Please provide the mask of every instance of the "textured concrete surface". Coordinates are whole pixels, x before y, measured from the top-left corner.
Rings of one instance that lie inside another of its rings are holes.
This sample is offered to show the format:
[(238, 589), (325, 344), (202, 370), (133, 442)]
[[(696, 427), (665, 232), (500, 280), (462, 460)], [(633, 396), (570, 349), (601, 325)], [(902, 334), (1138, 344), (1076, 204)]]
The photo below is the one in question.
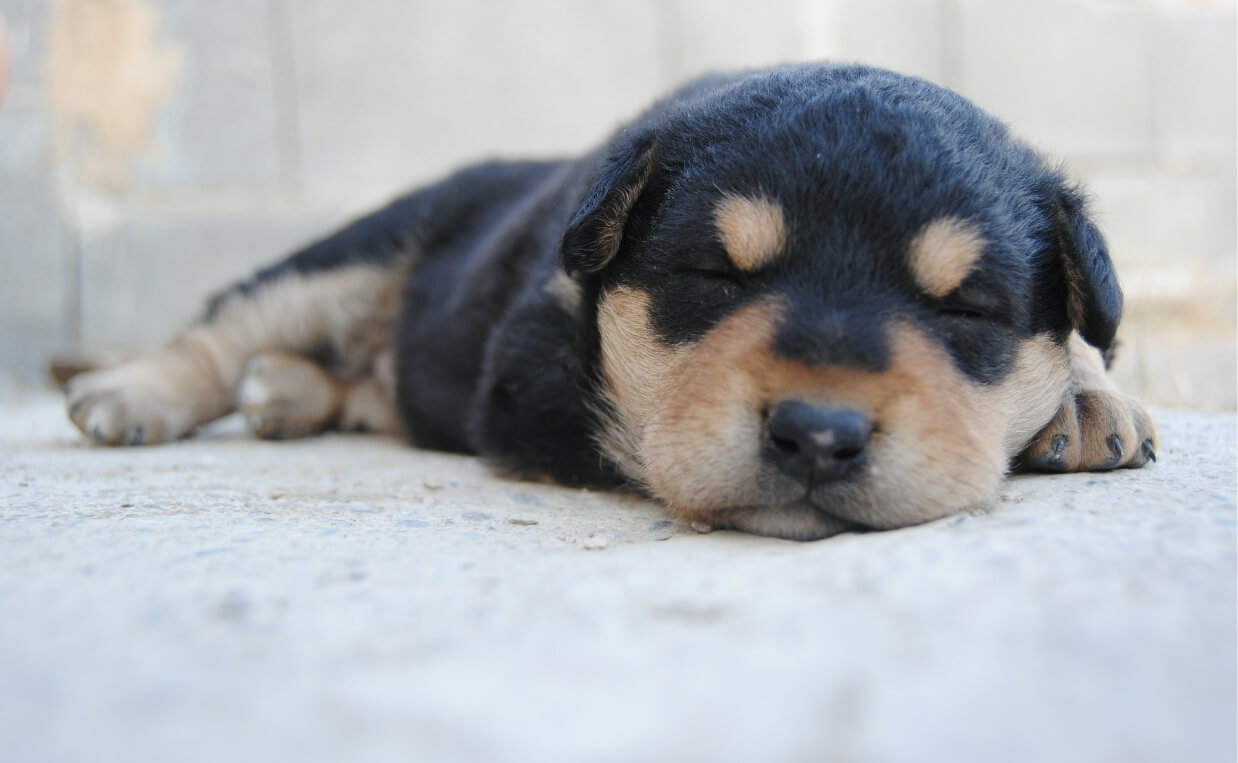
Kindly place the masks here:
[(197, 439), (150, 449), (102, 449), (86, 445), (66, 423), (55, 395), (8, 389), (0, 398), (0, 758), (7, 761), (444, 760), (1234, 761), (1236, 704), (1235, 422), (1233, 416), (1159, 412), (1160, 462), (1142, 471), (1013, 479), (993, 510), (893, 532), (856, 534), (805, 544), (722, 533), (701, 536), (667, 521), (658, 507), (641, 500), (502, 480), (473, 459), (416, 451), (381, 439), (335, 436), (278, 445), (251, 441), (227, 420)]

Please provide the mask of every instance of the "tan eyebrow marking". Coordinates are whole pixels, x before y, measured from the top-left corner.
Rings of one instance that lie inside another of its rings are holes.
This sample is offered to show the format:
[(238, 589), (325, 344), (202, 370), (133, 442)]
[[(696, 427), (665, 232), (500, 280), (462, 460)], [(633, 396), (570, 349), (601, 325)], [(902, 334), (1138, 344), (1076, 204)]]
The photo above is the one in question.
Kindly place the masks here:
[(954, 217), (942, 217), (926, 225), (912, 240), (909, 251), (909, 266), (916, 281), (924, 291), (935, 297), (943, 297), (958, 287), (972, 270), (983, 252), (985, 242), (975, 224)]
[(768, 263), (781, 252), (786, 242), (786, 228), (783, 211), (780, 205), (765, 198), (753, 198), (727, 193), (715, 207), (714, 218), (721, 240), (733, 264), (742, 271), (752, 271)]

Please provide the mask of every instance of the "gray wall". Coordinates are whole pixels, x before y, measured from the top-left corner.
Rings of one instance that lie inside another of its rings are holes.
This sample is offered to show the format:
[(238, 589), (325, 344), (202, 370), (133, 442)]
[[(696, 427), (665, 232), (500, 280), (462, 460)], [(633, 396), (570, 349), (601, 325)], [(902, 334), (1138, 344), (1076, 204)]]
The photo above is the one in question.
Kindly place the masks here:
[(474, 0), (0, 0), (14, 46), (13, 80), (0, 111), (0, 372), (38, 379), (50, 355), (83, 347), (126, 351), (154, 346), (195, 314), (203, 295), (413, 183), (430, 179), (463, 162), (492, 155), (547, 155), (582, 150), (667, 87), (701, 71), (821, 57), (861, 60), (915, 73), (959, 90), (1012, 123), (1017, 131), (1064, 162), (1091, 187), (1129, 297), (1118, 373), (1129, 388), (1157, 404), (1217, 408), (1235, 407), (1235, 14), (1232, 2), (1039, 0), (615, 0), (503, 3)]

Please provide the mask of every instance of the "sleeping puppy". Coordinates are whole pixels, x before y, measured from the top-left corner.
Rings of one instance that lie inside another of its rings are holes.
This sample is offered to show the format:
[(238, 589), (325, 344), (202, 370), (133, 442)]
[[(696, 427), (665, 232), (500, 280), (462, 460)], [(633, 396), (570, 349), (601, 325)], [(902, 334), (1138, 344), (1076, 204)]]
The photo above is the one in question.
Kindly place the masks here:
[(558, 161), (482, 164), (412, 193), (216, 296), (199, 322), (158, 353), (74, 378), (67, 391), (70, 418), (100, 444), (135, 445), (178, 439), (204, 423), (239, 408), (257, 436), (279, 440), (331, 429), (400, 432), (421, 447), (480, 454), (510, 473), (573, 485), (640, 488), (699, 529), (730, 528), (786, 538), (817, 539), (848, 529), (902, 527), (990, 503), (1011, 466), (1056, 472), (1141, 466), (1155, 457), (1156, 433), (1144, 409), (1113, 387), (1104, 370), (1123, 304), (1109, 256), (1078, 189), (998, 121), (959, 96), (920, 80), (858, 65), (814, 64), (698, 80), (656, 104), (588, 157)]

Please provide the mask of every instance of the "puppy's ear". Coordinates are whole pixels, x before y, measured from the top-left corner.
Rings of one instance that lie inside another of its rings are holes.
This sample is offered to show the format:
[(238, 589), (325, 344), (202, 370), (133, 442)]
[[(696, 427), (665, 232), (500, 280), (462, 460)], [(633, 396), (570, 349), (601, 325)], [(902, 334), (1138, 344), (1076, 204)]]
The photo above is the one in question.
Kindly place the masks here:
[(1072, 325), (1088, 343), (1104, 351), (1110, 350), (1122, 312), (1123, 298), (1103, 236), (1090, 219), (1084, 198), (1075, 189), (1066, 189), (1059, 198), (1054, 222), (1059, 254), (1066, 281), (1066, 303), (1067, 315)]
[(564, 268), (572, 276), (599, 271), (618, 253), (629, 215), (652, 173), (654, 164), (654, 139), (652, 133), (642, 133), (622, 143), (620, 148), (606, 160), (596, 181), (568, 225), (563, 238), (561, 250)]

